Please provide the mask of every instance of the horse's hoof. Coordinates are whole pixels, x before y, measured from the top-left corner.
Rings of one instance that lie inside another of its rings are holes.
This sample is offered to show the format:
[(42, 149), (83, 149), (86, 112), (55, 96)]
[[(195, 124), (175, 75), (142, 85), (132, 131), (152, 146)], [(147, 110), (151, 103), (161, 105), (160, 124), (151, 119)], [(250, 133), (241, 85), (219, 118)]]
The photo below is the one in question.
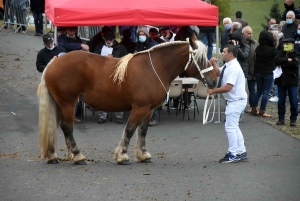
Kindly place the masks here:
[(118, 165), (128, 165), (132, 164), (128, 161), (130, 160), (124, 160), (126, 161), (118, 162)]
[(87, 165), (86, 161), (85, 160), (82, 160), (74, 162), (75, 165)]
[(47, 161), (47, 164), (59, 164), (60, 162), (61, 161), (57, 158)]
[(147, 158), (149, 159), (146, 159), (140, 162), (143, 163), (152, 163), (152, 162), (151, 158)]

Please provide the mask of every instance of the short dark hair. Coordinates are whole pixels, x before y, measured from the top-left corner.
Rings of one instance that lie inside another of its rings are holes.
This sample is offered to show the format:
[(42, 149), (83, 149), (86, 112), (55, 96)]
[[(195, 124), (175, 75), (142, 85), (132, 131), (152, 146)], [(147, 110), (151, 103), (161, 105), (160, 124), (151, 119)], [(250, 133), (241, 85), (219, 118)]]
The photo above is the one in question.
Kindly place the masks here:
[(234, 57), (236, 58), (237, 57), (238, 49), (236, 48), (237, 47), (232, 44), (227, 44), (229, 45), (224, 46), (224, 48), (227, 48), (228, 53), (232, 52)]
[(242, 18), (242, 12), (241, 11), (237, 11), (236, 14), (236, 18)]

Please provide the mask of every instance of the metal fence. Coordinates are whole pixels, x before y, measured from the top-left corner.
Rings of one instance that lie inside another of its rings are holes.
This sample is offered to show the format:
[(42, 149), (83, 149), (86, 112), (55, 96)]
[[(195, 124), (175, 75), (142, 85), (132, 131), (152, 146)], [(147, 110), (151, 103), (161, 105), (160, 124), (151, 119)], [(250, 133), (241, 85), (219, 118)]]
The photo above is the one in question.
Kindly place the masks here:
[(78, 29), (78, 34), (82, 40), (88, 41), (96, 34), (101, 31), (101, 30), (103, 26), (79, 26)]
[(3, 20), (4, 24), (3, 25), (0, 29), (1, 30), (4, 28), (9, 28), (14, 29), (15, 33), (19, 31), (23, 33), (26, 33), (27, 31), (29, 15), (30, 7), (30, 0), (6, 0), (4, 10), (4, 16)]

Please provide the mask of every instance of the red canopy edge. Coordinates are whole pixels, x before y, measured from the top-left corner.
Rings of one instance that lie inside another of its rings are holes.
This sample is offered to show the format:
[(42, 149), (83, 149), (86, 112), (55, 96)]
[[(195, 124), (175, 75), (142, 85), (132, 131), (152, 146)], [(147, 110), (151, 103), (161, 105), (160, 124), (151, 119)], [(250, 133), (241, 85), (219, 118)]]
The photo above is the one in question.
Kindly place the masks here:
[(213, 26), (218, 26), (218, 7), (201, 1), (202, 0), (182, 0), (178, 1), (174, 0), (153, 0), (149, 1), (129, 0), (105, 0), (107, 1), (99, 0), (46, 0), (45, 7), (45, 15), (51, 20), (55, 26), (87, 26), (110, 25), (190, 25)]

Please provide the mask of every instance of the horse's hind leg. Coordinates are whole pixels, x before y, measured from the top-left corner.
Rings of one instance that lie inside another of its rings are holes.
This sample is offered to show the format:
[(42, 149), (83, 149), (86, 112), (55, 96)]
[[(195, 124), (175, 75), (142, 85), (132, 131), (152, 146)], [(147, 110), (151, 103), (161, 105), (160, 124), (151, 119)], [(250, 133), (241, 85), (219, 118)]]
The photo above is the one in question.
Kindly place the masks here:
[(77, 165), (86, 165), (85, 158), (80, 152), (76, 144), (75, 140), (73, 136), (73, 125), (75, 112), (75, 108), (73, 107), (68, 107), (70, 108), (66, 108), (62, 109), (62, 118), (61, 127), (63, 131), (65, 138), (66, 145), (68, 150), (68, 156), (69, 160), (74, 161), (74, 164)]
[[(136, 159), (141, 162), (145, 163), (149, 163), (153, 162), (151, 160), (152, 157), (150, 153), (146, 151), (146, 145), (145, 140), (148, 128), (150, 118), (148, 119), (143, 121), (139, 127), (138, 127), (137, 144), (136, 142), (135, 153)], [(152, 116), (152, 113), (151, 114)]]

